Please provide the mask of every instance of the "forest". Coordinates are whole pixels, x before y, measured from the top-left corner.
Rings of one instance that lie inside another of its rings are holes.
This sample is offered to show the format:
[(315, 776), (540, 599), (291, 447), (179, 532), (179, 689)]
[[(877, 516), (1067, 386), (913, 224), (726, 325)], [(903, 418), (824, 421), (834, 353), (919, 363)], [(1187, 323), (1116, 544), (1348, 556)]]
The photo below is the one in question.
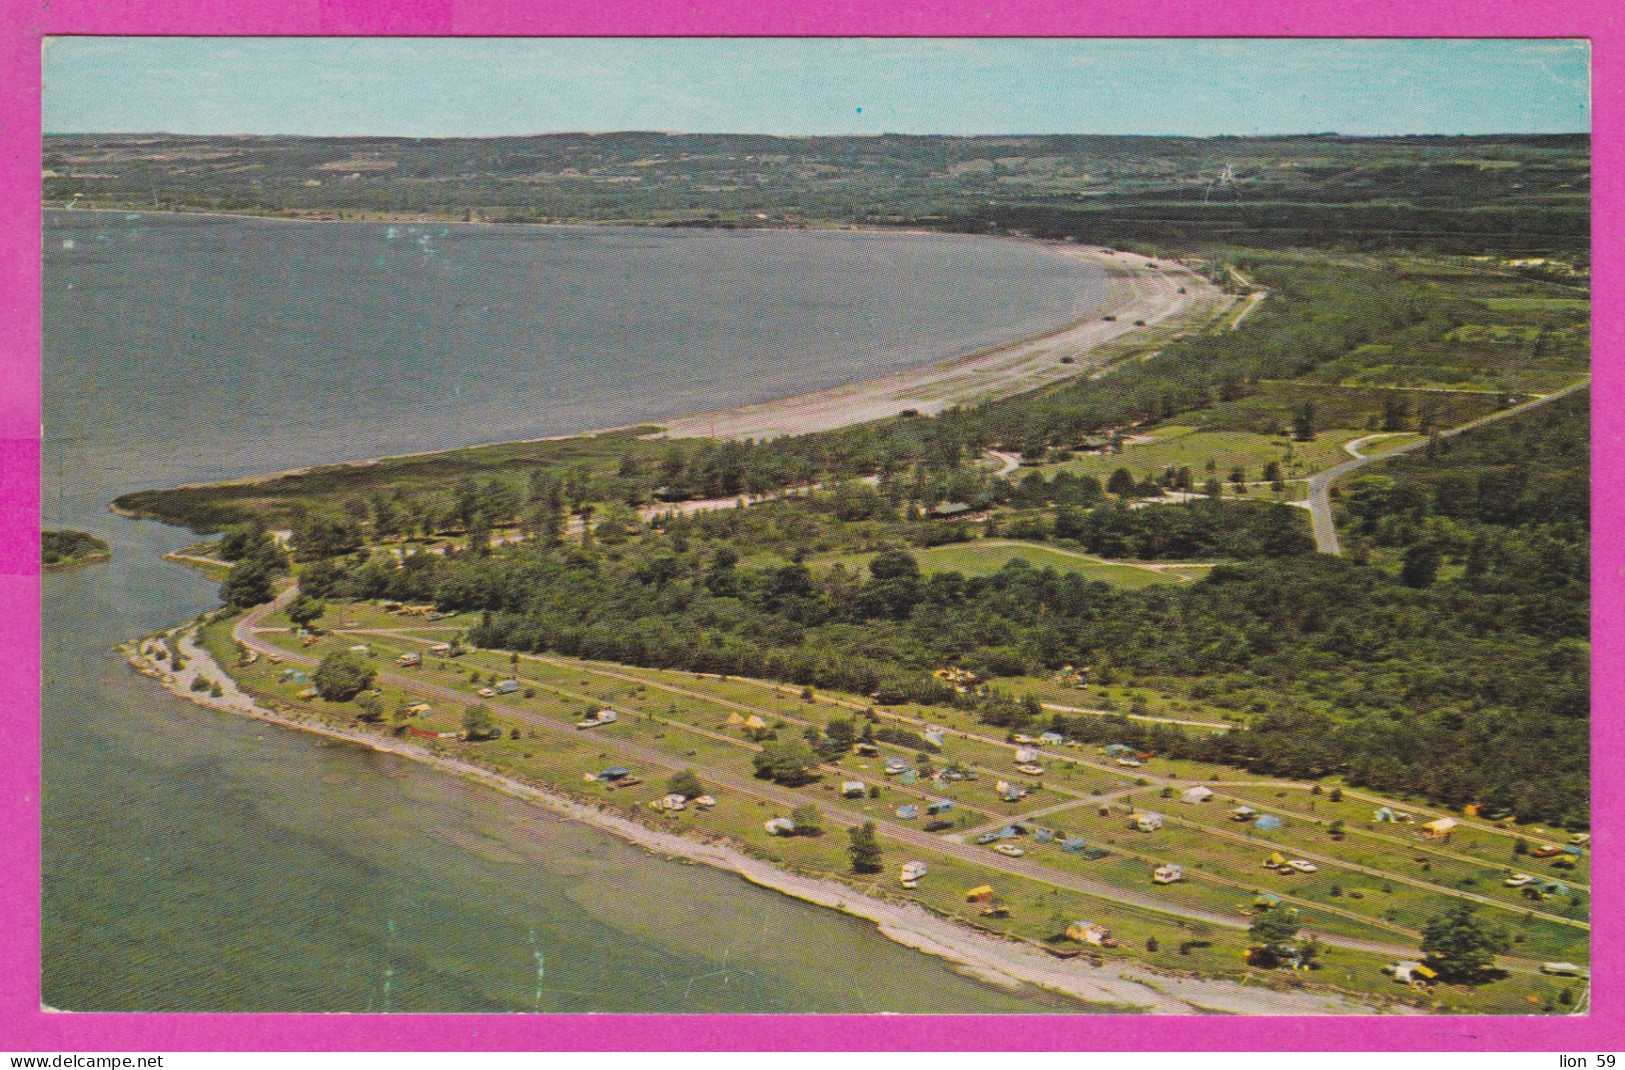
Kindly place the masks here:
[[(1589, 657), (1585, 472), (1588, 417), (1583, 395), (1534, 415), (1487, 426), (1362, 478), (1341, 500), (1346, 532), (1370, 546), (1343, 559), (1314, 554), (1298, 511), (1260, 503), (1198, 501), (1128, 510), (1121, 500), (1026, 510), (1068, 546), (1111, 537), (1121, 556), (1155, 556), (1163, 540), (1210, 530), (1229, 562), (1193, 584), (1124, 589), (1016, 561), (990, 577), (923, 571), (901, 537), (918, 524), (839, 519), (835, 492), (690, 518), (666, 517), (607, 543), (542, 538), (497, 552), (488, 546), (395, 559), (361, 549), (359, 541), (307, 539), (301, 587), (311, 596), (431, 602), (445, 610), (482, 612), (469, 638), (475, 645), (766, 679), (870, 695), (876, 704), (939, 703), (973, 708), (984, 721), (1013, 731), (1052, 727), (1073, 738), (1133, 744), (1285, 777), (1343, 776), (1351, 783), (1457, 806), (1476, 801), (1524, 820), (1587, 825)], [(1209, 736), (1115, 718), (1049, 716), (1019, 693), (1017, 678), (1043, 677), (1068, 664), (1197, 700), (1222, 694), (1247, 711), (1245, 730)], [(885, 547), (860, 568), (808, 564), (806, 548), (854, 543), (854, 531)], [(994, 684), (963, 694), (931, 675), (943, 665), (963, 666)], [(1445, 566), (1422, 571), (1379, 550), (1433, 546)], [(237, 529), (225, 553), (253, 554), (255, 530)]]

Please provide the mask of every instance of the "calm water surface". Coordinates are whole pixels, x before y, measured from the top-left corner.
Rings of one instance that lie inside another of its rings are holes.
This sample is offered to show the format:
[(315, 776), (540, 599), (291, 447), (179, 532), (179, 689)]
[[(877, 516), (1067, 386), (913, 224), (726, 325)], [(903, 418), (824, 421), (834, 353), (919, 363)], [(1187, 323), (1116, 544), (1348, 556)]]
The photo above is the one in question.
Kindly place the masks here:
[(724, 873), (665, 861), (491, 791), (392, 758), (203, 710), (128, 672), (112, 647), (215, 605), (214, 586), (158, 556), (192, 540), (188, 532), (111, 516), (105, 503), (127, 490), (389, 453), (578, 431), (780, 396), (949, 356), (1087, 313), (1102, 297), (1101, 277), (1038, 247), (976, 239), (854, 234), (736, 233), (295, 224), (95, 213), (48, 213), (45, 232), (46, 522), (94, 531), (114, 544), (114, 562), (45, 578), (43, 989), (46, 1004), (68, 1010), (998, 1012), (1077, 1008), (982, 986), (878, 936), (870, 926), (748, 885)]

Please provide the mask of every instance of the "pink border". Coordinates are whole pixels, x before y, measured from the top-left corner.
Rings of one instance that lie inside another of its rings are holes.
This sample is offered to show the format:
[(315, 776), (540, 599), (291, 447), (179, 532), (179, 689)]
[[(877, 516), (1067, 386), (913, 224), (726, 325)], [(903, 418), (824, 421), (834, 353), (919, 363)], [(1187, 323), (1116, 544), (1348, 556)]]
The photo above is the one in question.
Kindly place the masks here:
[[(564, 7), (507, 0), (237, 0), (228, 7), (217, 0), (51, 0), (35, 4), (7, 0), (0, 86), (8, 115), (0, 130), (0, 270), (0, 354), (0, 630), (0, 695), (34, 696), (39, 681), (38, 473), (39, 385), (39, 41), (46, 34), (378, 35), (581, 35), (1146, 36), (1478, 36), (1591, 38), (1594, 58), (1595, 219), (1620, 219), (1625, 209), (1622, 151), (1625, 34), (1606, 0), (1455, 0), (1427, 5), (1378, 0), (1315, 0), (1284, 6), (1277, 0), (1139, 0), (1094, 11), (1046, 0), (1006, 0), (994, 7), (957, 0), (938, 5), (894, 0), (806, 0), (790, 5), (754, 0), (649, 0)], [(1032, 1017), (1013, 1030), (973, 1017), (904, 1018), (395, 1016), (41, 1014), (39, 1010), (39, 742), (37, 702), (17, 701), (0, 720), (0, 827), (8, 830), (0, 845), (0, 1045), (16, 1051), (333, 1050), (989, 1049), (1013, 1042), (1023, 1049), (1194, 1050), (1616, 1050), (1622, 1046), (1620, 974), (1621, 915), (1609, 911), (1621, 892), (1618, 825), (1625, 794), (1620, 777), (1596, 776), (1594, 810), (1599, 816), (1594, 874), (1596, 984), (1589, 1018), (1455, 1019), (1117, 1019), (1109, 1030), (1082, 1028), (1072, 1017)], [(1617, 645), (1625, 635), (1625, 600), (1610, 579), (1625, 574), (1625, 489), (1610, 479), (1596, 483), (1594, 736), (1597, 770), (1621, 769), (1625, 728), (1610, 715), (1622, 708)], [(1605, 355), (1625, 347), (1619, 234), (1596, 227), (1596, 353)], [(1620, 419), (1625, 383), (1620, 367), (1603, 358), (1595, 366), (1597, 472), (1619, 473), (1625, 458)]]

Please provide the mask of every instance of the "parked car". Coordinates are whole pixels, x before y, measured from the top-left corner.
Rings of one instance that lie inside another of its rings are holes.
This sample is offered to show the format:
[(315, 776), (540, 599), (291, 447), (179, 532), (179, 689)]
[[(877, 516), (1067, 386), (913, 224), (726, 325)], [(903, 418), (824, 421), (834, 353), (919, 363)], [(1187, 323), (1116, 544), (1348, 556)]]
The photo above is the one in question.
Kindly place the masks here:
[(1004, 855), (1011, 857), (1019, 857), (1025, 854), (1024, 849), (1008, 843), (999, 843), (994, 846), (993, 850)]
[(1000, 836), (995, 832), (989, 832), (977, 836), (974, 842), (978, 845), (984, 845), (992, 843), (998, 840)]
[(1533, 883), (1536, 879), (1533, 875), (1520, 873), (1506, 878), (1503, 883), (1505, 887), (1514, 888), (1519, 888)]
[(1306, 860), (1298, 859), (1293, 859), (1286, 862), (1286, 867), (1301, 873), (1312, 873), (1318, 871), (1318, 866)]

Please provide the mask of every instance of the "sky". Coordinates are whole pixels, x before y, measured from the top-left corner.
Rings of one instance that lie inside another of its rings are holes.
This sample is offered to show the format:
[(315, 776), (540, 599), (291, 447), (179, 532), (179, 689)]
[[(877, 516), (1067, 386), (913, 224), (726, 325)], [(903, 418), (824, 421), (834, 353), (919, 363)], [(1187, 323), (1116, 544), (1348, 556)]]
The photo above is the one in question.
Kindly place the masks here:
[(1353, 135), (1583, 132), (1590, 129), (1589, 44), (1571, 40), (1092, 39), (187, 38), (57, 37), (44, 46), (44, 131), (447, 137), (628, 130), (796, 135), (879, 134), (1087, 133), (1208, 136), (1332, 132)]

